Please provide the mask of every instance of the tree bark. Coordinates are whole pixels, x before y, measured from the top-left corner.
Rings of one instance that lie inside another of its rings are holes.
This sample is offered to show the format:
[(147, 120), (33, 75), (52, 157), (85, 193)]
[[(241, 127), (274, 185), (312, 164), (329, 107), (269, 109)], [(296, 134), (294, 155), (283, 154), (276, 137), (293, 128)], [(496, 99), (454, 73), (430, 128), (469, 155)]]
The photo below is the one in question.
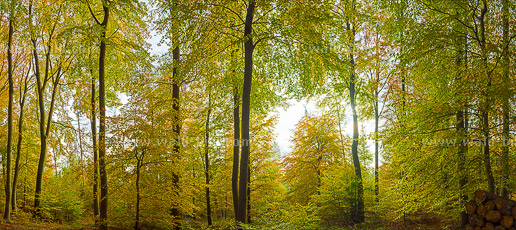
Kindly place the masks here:
[(242, 96), (242, 128), (241, 132), (242, 138), (242, 150), (240, 162), (239, 194), (238, 199), (239, 199), (237, 217), (237, 222), (245, 223), (246, 221), (247, 193), (250, 144), (249, 133), (250, 107), (250, 100), (252, 80), (253, 64), (253, 56), (254, 47), (252, 35), (252, 29), (256, 1), (251, 0), (248, 5), (245, 24), (244, 34), (244, 38), (247, 39), (244, 44), (245, 48), (245, 55), (244, 80)]
[(8, 135), (7, 142), (6, 165), (5, 173), (6, 178), (5, 187), (5, 195), (6, 193), (5, 202), (4, 219), (8, 222), (10, 221), (11, 201), (11, 155), (12, 147), (13, 125), (13, 96), (14, 92), (13, 79), (13, 74), (12, 51), (12, 39), (14, 31), (13, 17), (14, 10), (11, 10), (11, 13), (9, 21), (8, 44), (8, 81), (9, 92), (8, 111)]
[(239, 161), (240, 139), (240, 122), (239, 117), (240, 109), (240, 105), (238, 93), (238, 87), (235, 87), (235, 89), (233, 101), (234, 105), (233, 114), (234, 139), (233, 146), (233, 159), (232, 182), (232, 190), (234, 210), (235, 220), (236, 221), (237, 214), (238, 210), (238, 177)]
[(91, 94), (91, 121), (90, 119), (92, 133), (93, 151), (93, 171), (94, 169), (93, 178), (93, 208), (95, 219), (95, 223), (98, 224), (99, 218), (99, 213), (98, 190), (98, 172), (99, 174), (98, 165), (98, 157), (97, 136), (96, 113), (96, 102), (95, 97), (96, 93), (95, 80), (92, 73)]
[[(248, 183), (247, 192), (247, 205), (246, 209), (247, 223), (250, 224), (251, 224), (251, 212), (250, 214), (251, 208), (251, 190), (250, 186), (251, 178), (251, 171), (250, 162), (249, 163), (247, 179)], [(249, 160), (250, 161), (250, 157)]]
[(100, 194), (101, 192), (99, 211), (99, 228), (102, 230), (107, 230), (108, 226), (107, 220), (108, 198), (107, 200), (108, 192), (106, 164), (106, 147), (105, 143), (106, 131), (105, 121), (106, 115), (105, 92), (105, 67), (106, 45), (106, 32), (109, 19), (109, 9), (106, 1), (103, 4), (104, 19), (100, 25), (102, 30), (100, 38), (99, 57), (99, 104), (100, 114), (99, 137), (99, 164), (100, 186)]
[[(35, 67), (36, 85), (38, 98), (39, 112), (40, 153), (36, 178), (35, 196), (34, 205), (34, 217), (40, 217), (40, 198), (42, 187), (42, 183), (45, 161), (46, 161), (47, 139), (48, 139), (52, 122), (52, 116), (54, 108), (55, 98), (57, 91), (59, 79), (61, 75), (59, 67), (56, 73), (55, 79), (52, 81), (53, 85), (51, 97), (50, 106), (48, 113), (48, 117), (46, 120), (46, 114), (44, 102), (44, 97), (46, 85), (50, 79), (49, 74), (51, 50), (52, 46), (48, 43), (45, 56), (45, 72), (44, 77), (42, 80), (39, 64), (39, 57), (36, 49), (37, 45), (36, 38), (32, 37), (31, 41), (33, 45), (33, 51)], [(54, 30), (51, 30), (49, 37), (49, 43), (53, 36)]]
[(140, 213), (140, 202), (141, 198), (140, 191), (140, 179), (141, 169), (143, 162), (144, 153), (143, 151), (141, 157), (138, 157), (138, 153), (136, 152), (137, 165), (136, 168), (136, 211), (135, 224), (134, 229), (136, 230), (140, 229), (139, 225)]
[(82, 177), (82, 186), (84, 189), (85, 184), (85, 180), (84, 161), (84, 156), (82, 144), (82, 140), (81, 125), (80, 116), (80, 112), (78, 112), (76, 113), (78, 125), (77, 129), (79, 142), (80, 158), (81, 169)]
[[(464, 207), (468, 197), (465, 190), (465, 187), (467, 183), (467, 175), (465, 166), (466, 162), (467, 142), (465, 142), (467, 139), (465, 123), (464, 110), (465, 109), (461, 106), (465, 103), (461, 100), (458, 100), (457, 103), (459, 108), (456, 113), (456, 130), (459, 137), (459, 145), (457, 149), (457, 170), (459, 177), (459, 207)], [(461, 70), (463, 66), (462, 61), (463, 56), (461, 40), (459, 36), (456, 39), (457, 43), (458, 51), (455, 62), (456, 62), (457, 68), (459, 70), (456, 76), (457, 87), (457, 91), (460, 92), (462, 88), (461, 75)], [(466, 211), (462, 210), (459, 216), (460, 224), (460, 228), (463, 229), (468, 222), (468, 215)]]
[(364, 223), (364, 211), (363, 188), (363, 184), (361, 172), (361, 168), (358, 153), (358, 142), (359, 138), (358, 123), (358, 118), (356, 109), (355, 98), (355, 84), (356, 80), (355, 73), (354, 46), (355, 34), (355, 27), (351, 28), (351, 23), (347, 21), (347, 29), (352, 31), (352, 36), (350, 39), (351, 44), (350, 47), (350, 59), (351, 69), (349, 90), (350, 92), (350, 99), (352, 111), (353, 121), (353, 132), (352, 151), (352, 155), (353, 163), (355, 170), (355, 174), (357, 182), (357, 199), (356, 206), (352, 215), (352, 218), (355, 223)]
[(41, 78), (39, 67), (39, 60), (36, 48), (37, 46), (35, 38), (32, 38), (33, 48), (34, 61), (35, 65), (35, 73), (37, 84), (36, 86), (38, 98), (39, 112), (39, 121), (40, 143), (40, 154), (37, 173), (35, 193), (34, 208), (34, 216), (39, 216), (39, 212), (41, 188), (43, 170), (44, 162), (46, 155), (46, 138), (44, 128), (45, 113), (44, 100)]
[(491, 81), (489, 73), (487, 73), (488, 69), (487, 62), (488, 57), (487, 54), (487, 47), (485, 33), (486, 28), (485, 23), (485, 16), (488, 12), (488, 8), (486, 0), (483, 1), (483, 6), (479, 20), (480, 34), (480, 40), (479, 42), (481, 50), (482, 59), (484, 67), (484, 71), (486, 71), (486, 77), (488, 81), (485, 94), (484, 103), (482, 114), (482, 119), (483, 125), (482, 129), (484, 133), (484, 149), (483, 153), (485, 170), (486, 175), (488, 184), (488, 191), (494, 194), (495, 190), (494, 179), (491, 167), (490, 156), (490, 139), (489, 116), (490, 106), (489, 89), (491, 85)]
[[(212, 226), (211, 206), (210, 199), (210, 187), (209, 189), (210, 184), (209, 171), (210, 173), (209, 152), (209, 127), (211, 111), (211, 108), (209, 108), (207, 113), (207, 115), (205, 127), (205, 158), (205, 176), (206, 188), (205, 190), (206, 194), (206, 198), (207, 218), (208, 226)], [(209, 94), (208, 97), (210, 102), (210, 97), (210, 95)], [(211, 101), (210, 103), (209, 101), (209, 107), (211, 106)]]
[[(459, 185), (460, 203), (460, 207), (464, 206), (467, 199), (467, 195), (464, 190), (467, 183), (467, 176), (465, 170), (465, 155), (467, 151), (467, 145), (464, 144), (463, 141), (466, 140), (465, 135), (464, 117), (463, 110), (460, 108), (456, 115), (457, 131), (460, 138), (459, 145), (457, 152), (458, 160), (457, 164), (457, 168), (459, 175)], [(467, 213), (464, 211), (460, 211), (460, 227), (463, 228), (467, 223)]]
[[(173, 154), (173, 158), (178, 158), (173, 162), (177, 165), (180, 154), (180, 134), (181, 130), (180, 121), (180, 97), (179, 99), (180, 91), (180, 80), (177, 71), (179, 63), (180, 54), (179, 45), (177, 45), (173, 51), (173, 85), (172, 94), (173, 102), (172, 106), (174, 113), (174, 125), (173, 129), (174, 139)], [(171, 215), (173, 216), (174, 220), (175, 229), (177, 230), (181, 229), (179, 207), (178, 209), (179, 189), (179, 176), (178, 172), (173, 172), (172, 176), (173, 178), (172, 184), (174, 192), (174, 202), (171, 209)]]
[(20, 165), (21, 153), (22, 144), (23, 136), (23, 125), (24, 109), (28, 87), (28, 80), (31, 67), (29, 64), (29, 68), (25, 77), (24, 84), (23, 93), (21, 93), (20, 108), (20, 112), (18, 120), (18, 130), (17, 151), (16, 156), (14, 173), (12, 191), (12, 211), (15, 212), (17, 211), (17, 189)]
[(379, 37), (378, 28), (376, 28), (376, 39), (375, 43), (376, 53), (377, 58), (376, 59), (376, 83), (378, 84), (375, 88), (374, 108), (375, 124), (375, 131), (374, 135), (375, 139), (375, 167), (374, 171), (375, 183), (375, 201), (379, 204), (379, 116), (380, 118), (379, 109), (379, 88), (380, 80), (379, 59), (380, 55), (379, 54)]
[[(374, 154), (375, 162), (374, 174), (375, 182), (375, 200), (378, 204), (379, 202), (379, 134), (378, 136), (379, 128), (379, 93), (378, 86), (376, 86), (375, 89), (374, 109), (375, 123), (375, 129), (374, 133), (375, 143), (375, 156)], [(379, 84), (380, 80), (380, 75), (378, 67), (379, 63), (378, 58), (379, 58), (378, 49), (378, 44), (376, 44), (377, 63), (376, 64), (376, 83)], [(377, 41), (378, 39), (378, 31), (377, 34)]]
[(509, 102), (510, 94), (509, 90), (510, 86), (510, 80), (509, 76), (510, 68), (510, 62), (508, 50), (509, 42), (509, 21), (508, 4), (508, 0), (502, 0), (502, 15), (503, 37), (503, 44), (504, 44), (502, 56), (502, 68), (503, 74), (502, 79), (504, 84), (503, 89), (504, 89), (502, 105), (502, 111), (503, 115), (502, 122), (502, 133), (503, 139), (501, 156), (502, 168), (502, 176), (501, 197), (508, 198), (509, 194), (508, 190), (509, 176), (510, 172), (509, 157), (510, 123), (510, 111)]

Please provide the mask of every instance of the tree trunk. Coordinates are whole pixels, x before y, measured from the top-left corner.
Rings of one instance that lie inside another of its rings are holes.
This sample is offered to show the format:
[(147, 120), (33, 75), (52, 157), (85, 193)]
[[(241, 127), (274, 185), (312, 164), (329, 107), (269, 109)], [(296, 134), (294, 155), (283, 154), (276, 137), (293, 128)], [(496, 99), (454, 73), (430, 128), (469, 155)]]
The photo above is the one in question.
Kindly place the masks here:
[(39, 110), (39, 121), (40, 143), (40, 154), (37, 172), (36, 185), (35, 191), (34, 210), (34, 216), (39, 216), (39, 210), (41, 189), (42, 177), (44, 161), (46, 154), (46, 140), (44, 128), (45, 113), (44, 102), (44, 96), (42, 92), (41, 79), (39, 68), (39, 60), (36, 48), (37, 46), (36, 41), (33, 37), (32, 41), (33, 45), (34, 60), (35, 66), (35, 74), (37, 82), (36, 89), (37, 89)]
[(79, 145), (80, 155), (80, 159), (82, 178), (82, 186), (84, 189), (85, 183), (85, 179), (84, 164), (84, 160), (82, 144), (81, 124), (80, 119), (80, 112), (77, 112), (77, 113), (78, 131)]
[(93, 178), (93, 208), (95, 219), (95, 223), (98, 224), (99, 218), (99, 213), (98, 190), (98, 152), (97, 142), (96, 107), (96, 102), (95, 97), (96, 93), (95, 84), (95, 80), (92, 73), (91, 94), (91, 124), (93, 148), (93, 171), (94, 169)]
[[(379, 129), (378, 131), (379, 121), (378, 106), (378, 102), (377, 100), (375, 103), (375, 135), (375, 169), (374, 173), (375, 181), (375, 200), (378, 204), (379, 200), (379, 139), (378, 135)], [(376, 92), (376, 97), (378, 101), (378, 93), (378, 92)]]
[[(379, 121), (379, 92), (378, 85), (375, 88), (374, 108), (375, 124), (375, 129), (374, 133), (375, 141), (375, 167), (374, 171), (375, 185), (375, 200), (378, 204), (379, 202), (379, 139), (378, 135)], [(379, 84), (380, 83), (379, 60), (378, 44), (379, 40), (378, 31), (376, 31), (376, 53), (377, 57), (376, 62), (376, 83)]]
[[(179, 63), (180, 54), (179, 45), (177, 45), (173, 51), (173, 85), (172, 94), (173, 102), (172, 106), (174, 113), (174, 124), (173, 131), (174, 135), (173, 158), (178, 158), (175, 160), (178, 160), (180, 155), (180, 134), (181, 130), (180, 121), (180, 100), (179, 96), (180, 92), (180, 80), (178, 75), (177, 70)], [(174, 193), (174, 197), (175, 201), (172, 205), (171, 212), (172, 217), (173, 215), (175, 228), (177, 230), (181, 229), (179, 207), (178, 209), (179, 189), (179, 176), (178, 172), (173, 172), (173, 176), (172, 182)], [(177, 165), (178, 161), (175, 161)]]
[(250, 145), (249, 132), (250, 110), (250, 100), (252, 80), (253, 64), (253, 54), (254, 48), (253, 39), (251, 35), (255, 8), (255, 1), (251, 0), (248, 5), (246, 16), (246, 20), (244, 33), (245, 43), (245, 57), (244, 80), (242, 96), (242, 128), (241, 132), (242, 138), (242, 150), (240, 162), (240, 170), (238, 203), (237, 222), (244, 223), (246, 222), (246, 218), (247, 196), (249, 159)]
[[(467, 174), (465, 165), (466, 163), (467, 141), (466, 143), (467, 137), (466, 132), (464, 112), (464, 108), (461, 106), (465, 103), (461, 100), (458, 100), (457, 103), (459, 108), (456, 113), (456, 129), (459, 139), (459, 145), (457, 151), (457, 170), (459, 177), (459, 207), (464, 207), (468, 198), (465, 189), (467, 182)], [(462, 84), (461, 80), (462, 78), (461, 74), (461, 70), (464, 66), (462, 63), (463, 54), (462, 50), (462, 46), (460, 37), (457, 37), (456, 40), (458, 53), (455, 59), (458, 71), (457, 70), (456, 81), (457, 85), (456, 89), (458, 94), (462, 89), (463, 82)], [(468, 215), (465, 210), (461, 210), (459, 218), (460, 222), (460, 229), (464, 228), (468, 222)]]
[(12, 146), (13, 124), (13, 96), (14, 92), (13, 81), (13, 74), (12, 51), (12, 39), (14, 30), (13, 19), (13, 15), (14, 10), (12, 9), (9, 21), (8, 44), (8, 85), (9, 89), (8, 114), (8, 131), (6, 161), (6, 173), (5, 192), (6, 196), (5, 199), (6, 203), (5, 204), (4, 219), (8, 222), (10, 221), (11, 201), (11, 154)]
[[(251, 172), (250, 163), (249, 161), (248, 173), (247, 177), (248, 175), (247, 182), (248, 180), (247, 195), (247, 205), (246, 209), (247, 221), (248, 224), (251, 224), (251, 212), (250, 214), (251, 208), (251, 191), (250, 187), (251, 177)], [(250, 159), (249, 160), (250, 162)]]
[(490, 156), (490, 139), (489, 116), (490, 106), (489, 93), (489, 89), (491, 85), (491, 80), (488, 71), (487, 61), (488, 57), (487, 52), (487, 48), (485, 34), (486, 27), (485, 24), (485, 16), (488, 11), (488, 8), (486, 0), (483, 1), (483, 6), (479, 20), (480, 28), (480, 40), (479, 42), (481, 50), (482, 59), (484, 67), (484, 71), (486, 71), (486, 76), (488, 83), (486, 88), (484, 102), (485, 104), (482, 113), (482, 119), (483, 125), (482, 129), (484, 133), (484, 153), (483, 151), (485, 171), (487, 179), (488, 185), (488, 192), (495, 193), (494, 179), (491, 167)]
[(108, 226), (107, 219), (108, 199), (107, 198), (108, 194), (108, 190), (106, 166), (106, 148), (105, 144), (106, 130), (105, 121), (106, 115), (105, 92), (105, 67), (106, 45), (106, 34), (107, 26), (109, 18), (109, 9), (106, 2), (103, 3), (104, 18), (100, 26), (102, 29), (100, 38), (99, 57), (99, 104), (100, 114), (99, 137), (99, 163), (100, 185), (100, 194), (101, 192), (99, 211), (99, 228), (102, 230), (107, 230)]
[(510, 91), (509, 93), (510, 83), (509, 73), (510, 71), (510, 62), (508, 50), (509, 42), (509, 21), (508, 4), (508, 0), (502, 0), (502, 10), (503, 42), (504, 46), (502, 55), (502, 68), (503, 74), (502, 78), (504, 85), (503, 89), (504, 89), (502, 105), (502, 111), (503, 115), (502, 122), (502, 133), (503, 139), (501, 156), (502, 168), (502, 181), (501, 196), (507, 199), (509, 194), (507, 185), (509, 182), (509, 176), (510, 172), (509, 157), (510, 123), (510, 109), (509, 105)]
[[(36, 48), (37, 46), (36, 38), (31, 38), (33, 46), (33, 50), (35, 67), (36, 85), (38, 98), (39, 112), (40, 153), (36, 178), (35, 196), (34, 205), (34, 217), (40, 217), (40, 198), (42, 187), (42, 183), (45, 161), (46, 161), (47, 139), (48, 138), (52, 122), (52, 117), (55, 99), (60, 73), (60, 67), (58, 70), (56, 78), (53, 82), (53, 86), (51, 98), (51, 102), (48, 114), (48, 121), (45, 121), (46, 114), (45, 110), (44, 99), (46, 84), (49, 79), (49, 75), (51, 48), (52, 48), (50, 44), (47, 45), (45, 65), (45, 72), (44, 79), (42, 79), (39, 67), (39, 59)], [(49, 36), (50, 40), (53, 36), (52, 32)]]
[(356, 205), (352, 218), (355, 223), (364, 223), (364, 210), (363, 189), (363, 185), (361, 172), (361, 168), (358, 153), (358, 142), (359, 138), (358, 123), (358, 118), (356, 109), (355, 98), (355, 86), (356, 80), (354, 70), (355, 70), (354, 51), (355, 30), (354, 25), (351, 29), (351, 23), (347, 21), (347, 27), (348, 31), (352, 29), (352, 36), (350, 39), (351, 44), (350, 47), (350, 62), (352, 70), (350, 77), (350, 84), (349, 88), (350, 94), (350, 99), (353, 117), (353, 130), (352, 153), (352, 157), (355, 170), (355, 174), (357, 181), (357, 200)]
[[(207, 114), (206, 122), (205, 127), (205, 158), (205, 176), (206, 188), (205, 190), (206, 194), (206, 198), (207, 218), (208, 226), (212, 226), (211, 206), (210, 199), (210, 187), (209, 189), (210, 184), (209, 171), (210, 170), (209, 165), (210, 167), (209, 158), (209, 124), (210, 120), (211, 108), (209, 108)], [(208, 100), (210, 100), (210, 95), (208, 95)], [(211, 106), (211, 104), (209, 101), (209, 106)]]
[(240, 104), (238, 94), (238, 87), (235, 87), (234, 97), (233, 101), (234, 105), (233, 116), (234, 138), (233, 147), (233, 159), (232, 182), (232, 190), (234, 210), (235, 220), (236, 220), (238, 209), (238, 179), (239, 159), (240, 137), (240, 120), (239, 116)]
[(490, 140), (489, 119), (489, 112), (486, 110), (490, 110), (488, 104), (485, 109), (482, 113), (483, 126), (484, 136), (484, 150), (483, 152), (485, 172), (486, 174), (488, 185), (488, 191), (492, 193), (494, 193), (495, 192), (494, 179), (491, 167), (490, 158)]
[(136, 155), (137, 162), (136, 173), (136, 211), (135, 224), (134, 229), (137, 230), (141, 228), (139, 228), (140, 208), (140, 199), (141, 201), (140, 192), (140, 184), (139, 186), (140, 178), (140, 172), (142, 164), (143, 157), (143, 153), (141, 158), (138, 157), (137, 152)]
[(23, 127), (24, 107), (27, 93), (28, 89), (28, 81), (30, 70), (30, 66), (29, 64), (29, 68), (25, 77), (24, 84), (23, 93), (21, 93), (20, 108), (20, 112), (18, 122), (18, 131), (17, 150), (15, 164), (14, 175), (13, 179), (12, 196), (12, 211), (15, 212), (17, 211), (17, 189), (19, 173), (20, 166), (18, 165), (20, 164), (21, 152), (23, 136)]
[[(468, 198), (464, 191), (467, 183), (467, 175), (465, 171), (465, 161), (466, 163), (465, 155), (467, 151), (467, 145), (464, 144), (465, 139), (465, 131), (466, 133), (464, 122), (464, 116), (462, 108), (456, 113), (456, 121), (457, 125), (456, 129), (460, 137), (459, 146), (457, 152), (458, 160), (457, 164), (457, 168), (459, 175), (459, 185), (460, 203), (460, 207), (464, 207), (465, 203)], [(468, 214), (464, 211), (460, 211), (460, 227), (463, 228), (468, 222)]]

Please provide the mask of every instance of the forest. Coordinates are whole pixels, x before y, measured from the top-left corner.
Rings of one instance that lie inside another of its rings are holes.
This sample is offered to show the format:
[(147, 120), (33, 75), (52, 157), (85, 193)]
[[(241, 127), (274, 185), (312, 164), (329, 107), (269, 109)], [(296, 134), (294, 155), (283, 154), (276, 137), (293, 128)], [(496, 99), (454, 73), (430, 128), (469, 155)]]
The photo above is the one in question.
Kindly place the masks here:
[(5, 0), (0, 2), (0, 153), (1, 158), (0, 229), (318, 229), (325, 230), (348, 229), (516, 229), (516, 114), (516, 69), (513, 62), (516, 45), (516, 0), (169, 0)]

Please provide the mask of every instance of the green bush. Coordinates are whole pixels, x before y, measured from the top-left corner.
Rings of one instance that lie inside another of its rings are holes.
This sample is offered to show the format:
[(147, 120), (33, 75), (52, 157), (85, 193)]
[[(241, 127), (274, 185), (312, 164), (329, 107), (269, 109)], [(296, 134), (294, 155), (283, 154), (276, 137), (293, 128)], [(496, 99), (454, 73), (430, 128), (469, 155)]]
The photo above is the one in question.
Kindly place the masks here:
[(77, 220), (81, 218), (84, 211), (84, 203), (80, 196), (80, 192), (77, 188), (81, 186), (71, 184), (77, 183), (77, 180), (73, 180), (72, 175), (67, 175), (66, 171), (63, 171), (61, 178), (54, 177), (50, 178), (40, 198), (41, 200), (41, 213), (43, 218), (48, 220), (62, 222), (69, 222)]

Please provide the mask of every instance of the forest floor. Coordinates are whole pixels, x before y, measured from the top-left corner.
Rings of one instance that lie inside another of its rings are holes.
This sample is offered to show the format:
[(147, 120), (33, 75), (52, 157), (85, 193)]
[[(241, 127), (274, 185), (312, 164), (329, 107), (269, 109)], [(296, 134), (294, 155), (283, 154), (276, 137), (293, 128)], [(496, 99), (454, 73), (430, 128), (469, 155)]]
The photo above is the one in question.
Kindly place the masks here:
[[(381, 218), (373, 219), (372, 218), (362, 225), (353, 226), (321, 228), (321, 229), (336, 230), (391, 230), (389, 229), (398, 230), (420, 230), (430, 230), (453, 229), (453, 223), (436, 218), (428, 218), (412, 219), (404, 221), (393, 221), (381, 220)], [(36, 230), (40, 229), (57, 230), (70, 230), (74, 229), (91, 230), (97, 229), (92, 224), (92, 220), (84, 220), (72, 223), (51, 223), (33, 219), (30, 213), (20, 211), (12, 215), (10, 223), (0, 222), (0, 229), (13, 230)], [(197, 220), (199, 229), (206, 229), (203, 222)], [(227, 226), (215, 226), (209, 229), (227, 229)], [(110, 227), (111, 230), (121, 230), (132, 229), (130, 228), (114, 228)]]
[(32, 218), (32, 214), (27, 212), (20, 211), (11, 215), (11, 221), (7, 224), (4, 220), (0, 224), (0, 229), (4, 230), (35, 230), (39, 229), (58, 230), (69, 230), (74, 229), (93, 230), (97, 228), (91, 226), (91, 224), (83, 223), (69, 223), (71, 224), (65, 223), (66, 224), (58, 223), (53, 223), (36, 220)]
[(350, 226), (343, 229), (350, 230), (391, 230), (433, 230), (454, 229), (454, 224), (450, 221), (445, 220), (437, 218), (415, 218), (413, 219), (408, 219), (405, 221), (401, 220), (399, 221), (385, 220), (377, 219), (373, 220), (369, 219), (364, 224), (357, 226)]

